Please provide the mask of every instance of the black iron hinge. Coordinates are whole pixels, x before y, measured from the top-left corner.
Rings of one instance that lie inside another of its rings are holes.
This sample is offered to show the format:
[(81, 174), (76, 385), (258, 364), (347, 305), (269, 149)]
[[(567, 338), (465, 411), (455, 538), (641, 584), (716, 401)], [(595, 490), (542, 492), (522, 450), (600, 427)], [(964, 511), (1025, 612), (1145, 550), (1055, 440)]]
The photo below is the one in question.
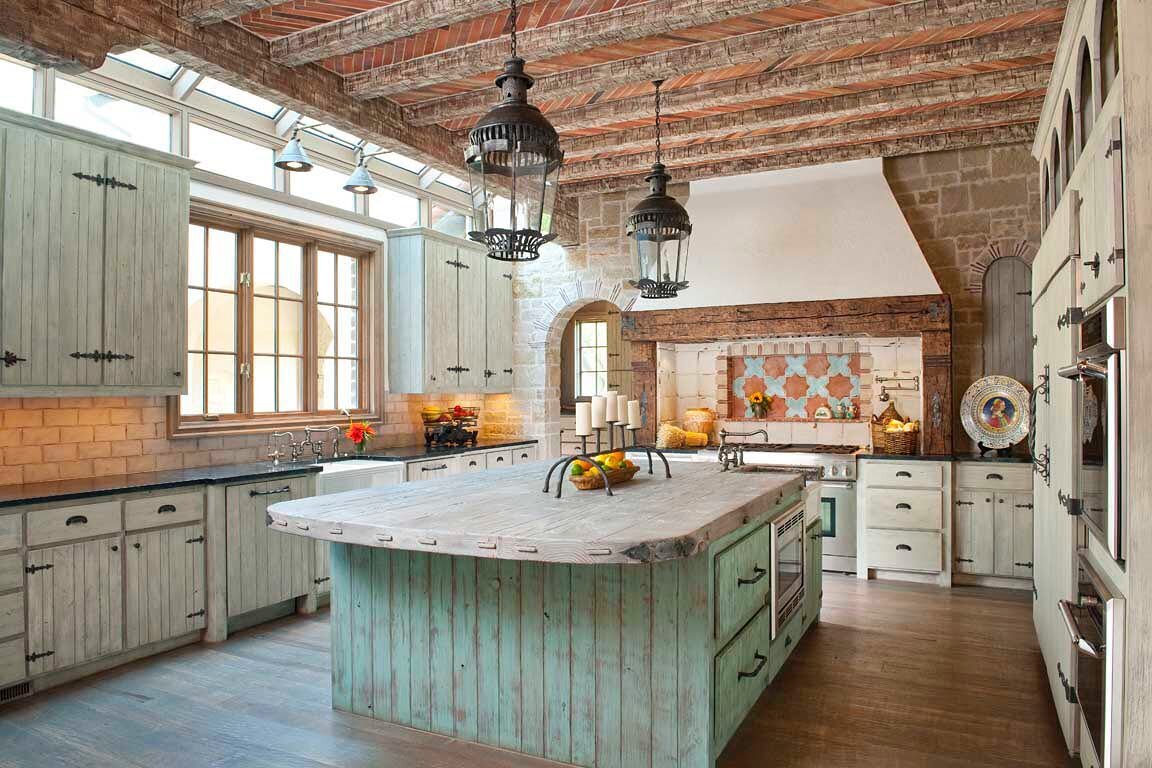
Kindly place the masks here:
[(205, 609), (201, 609), (186, 615), (186, 618), (192, 618), (205, 615)]
[(1038, 590), (1035, 584), (1034, 583), (1032, 589), (1034, 596), (1034, 600), (1038, 600)]
[(447, 260), (446, 263), (458, 269), (470, 269), (470, 266), (460, 261), (456, 260)]
[(1070, 684), (1062, 669), (1059, 661), (1057, 665), (1058, 671), (1058, 676), (1061, 682), (1064, 692), (1065, 698), (1068, 703), (1074, 704), (1078, 703), (1078, 699), (1076, 687)]
[(1025, 504), (1016, 504), (1014, 508), (1023, 509), (1033, 509), (1034, 505), (1030, 503)]
[(330, 577), (322, 577), (314, 579), (314, 584), (318, 585), (330, 581)]
[(974, 561), (973, 559), (967, 558), (956, 558), (956, 562), (961, 563), (973, 563)]
[(1081, 323), (1084, 317), (1084, 309), (1077, 307), (1070, 307), (1064, 313), (1060, 315), (1057, 321), (1057, 328), (1059, 329)]
[(97, 350), (90, 352), (72, 352), (69, 356), (75, 359), (87, 359), (96, 362), (108, 362), (116, 360), (134, 360), (134, 355), (126, 353), (114, 353), (110, 350), (103, 351)]
[(486, 379), (496, 375), (492, 370), (486, 369), (485, 368), (484, 375)]
[(503, 369), (503, 372), (510, 375), (514, 373), (512, 368), (506, 368), (508, 369)]
[(20, 362), (25, 362), (27, 358), (19, 357), (16, 353), (6, 350), (5, 350), (3, 354), (2, 360), (5, 367), (11, 367)]
[(205, 537), (202, 535), (186, 540), (186, 544), (202, 543), (205, 541)]
[(121, 181), (113, 177), (107, 177), (100, 174), (93, 175), (80, 172), (75, 172), (71, 175), (79, 179), (92, 182), (101, 187), (116, 188), (131, 190), (137, 190), (136, 186), (130, 183)]
[(513, 280), (513, 275), (510, 273), (503, 273), (502, 276), (506, 279), (511, 280), (509, 281)]
[(31, 663), (37, 661), (38, 659), (48, 657), (54, 655), (54, 651), (47, 651), (45, 652), (36, 652), (29, 654), (25, 656), (27, 662)]
[(1105, 150), (1105, 158), (1109, 160), (1114, 152), (1122, 151), (1123, 146), (1123, 142), (1121, 138), (1113, 138), (1108, 144)]
[(955, 506), (974, 506), (974, 502), (968, 501), (957, 501)]
[(53, 564), (46, 564), (42, 565), (32, 565), (26, 566), (24, 570), (28, 574), (33, 574), (39, 571), (48, 570), (54, 568)]
[(1015, 562), (1013, 566), (1021, 567), (1025, 567), (1031, 569), (1035, 566), (1030, 560), (1029, 562)]
[(1068, 515), (1073, 516), (1081, 516), (1083, 513), (1083, 500), (1066, 494), (1062, 490), (1058, 490), (1058, 503), (1066, 509)]
[(457, 373), (467, 372), (471, 370), (466, 367), (458, 366), (447, 367), (447, 371)]

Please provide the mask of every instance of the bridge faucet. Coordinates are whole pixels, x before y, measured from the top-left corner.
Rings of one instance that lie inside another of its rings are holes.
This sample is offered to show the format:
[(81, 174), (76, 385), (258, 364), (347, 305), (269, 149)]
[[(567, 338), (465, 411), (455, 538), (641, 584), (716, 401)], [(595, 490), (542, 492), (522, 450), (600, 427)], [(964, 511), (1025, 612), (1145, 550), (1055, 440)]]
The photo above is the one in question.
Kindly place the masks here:
[(727, 471), (731, 468), (738, 468), (745, 464), (744, 457), (745, 443), (728, 443), (728, 437), (750, 437), (762, 435), (766, 444), (769, 440), (769, 436), (766, 430), (762, 429), (749, 432), (732, 432), (721, 428), (720, 435), (721, 441), (717, 456), (718, 460), (722, 465), (722, 471)]
[[(280, 439), (286, 437), (290, 440), (294, 440), (294, 434), (291, 432), (274, 432), (269, 437), (269, 441), (267, 457), (272, 460), (274, 466), (279, 465), (282, 455)], [(293, 460), (296, 458), (296, 449), (294, 444), (290, 442)]]

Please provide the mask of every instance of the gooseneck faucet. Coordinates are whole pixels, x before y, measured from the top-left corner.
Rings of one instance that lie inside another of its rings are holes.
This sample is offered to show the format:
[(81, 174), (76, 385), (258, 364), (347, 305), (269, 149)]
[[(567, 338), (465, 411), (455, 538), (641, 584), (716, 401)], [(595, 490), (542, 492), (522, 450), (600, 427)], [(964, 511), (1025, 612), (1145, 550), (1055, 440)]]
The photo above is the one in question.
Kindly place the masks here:
[(769, 436), (766, 430), (762, 429), (749, 432), (733, 432), (721, 428), (720, 435), (720, 445), (717, 456), (718, 460), (722, 465), (722, 471), (727, 471), (731, 468), (739, 468), (745, 464), (744, 457), (745, 443), (728, 443), (728, 437), (753, 437), (759, 435), (763, 436), (765, 443), (769, 442)]

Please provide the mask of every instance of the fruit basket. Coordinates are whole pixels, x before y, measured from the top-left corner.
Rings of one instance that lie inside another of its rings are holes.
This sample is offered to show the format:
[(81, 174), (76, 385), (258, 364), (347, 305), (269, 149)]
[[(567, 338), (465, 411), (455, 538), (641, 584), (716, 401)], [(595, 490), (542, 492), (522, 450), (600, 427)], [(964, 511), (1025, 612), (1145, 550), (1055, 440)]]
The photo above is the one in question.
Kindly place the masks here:
[(480, 414), (480, 407), (456, 405), (450, 409), (428, 406), (421, 410), (421, 416), (424, 426), (425, 440), (427, 447), (442, 446), (460, 446), (477, 443), (479, 432), (478, 422)]
[(623, 452), (597, 455), (594, 463), (579, 459), (572, 463), (568, 479), (577, 490), (591, 490), (605, 488), (605, 473), (613, 487), (620, 483), (631, 481), (639, 470), (639, 466), (623, 456)]

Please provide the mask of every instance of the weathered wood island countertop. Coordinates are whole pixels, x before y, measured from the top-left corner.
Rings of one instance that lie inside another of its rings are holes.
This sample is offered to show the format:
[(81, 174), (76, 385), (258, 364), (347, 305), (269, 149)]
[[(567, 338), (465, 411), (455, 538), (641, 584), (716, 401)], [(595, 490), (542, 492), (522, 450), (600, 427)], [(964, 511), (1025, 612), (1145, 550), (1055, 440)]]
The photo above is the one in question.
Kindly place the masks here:
[[(801, 492), (803, 479), (797, 474), (723, 472), (714, 464), (673, 464), (671, 478), (665, 477), (658, 463), (655, 475), (642, 470), (633, 481), (614, 487), (614, 497), (599, 491), (578, 491), (557, 474), (552, 480), (552, 494), (542, 492), (548, 462), (540, 462), (480, 473), (277, 503), (268, 509), (269, 526), (285, 532), (338, 543), (443, 554), (556, 563), (648, 563), (692, 557), (716, 540), (774, 509), (786, 497)], [(562, 499), (554, 498), (555, 482), (565, 482)]]

